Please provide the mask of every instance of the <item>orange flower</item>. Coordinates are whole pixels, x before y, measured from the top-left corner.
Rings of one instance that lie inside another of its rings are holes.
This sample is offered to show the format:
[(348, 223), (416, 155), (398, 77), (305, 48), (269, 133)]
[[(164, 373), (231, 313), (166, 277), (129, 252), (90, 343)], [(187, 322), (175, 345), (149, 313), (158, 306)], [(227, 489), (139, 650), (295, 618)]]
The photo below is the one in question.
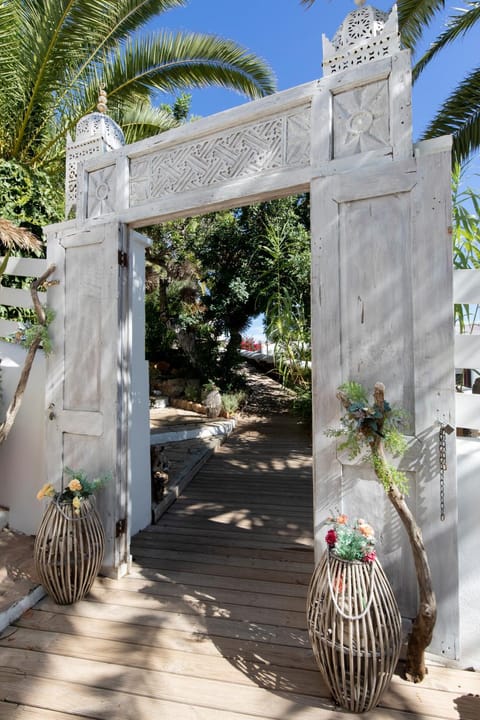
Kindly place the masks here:
[(76, 478), (74, 478), (69, 482), (68, 487), (68, 489), (73, 492), (82, 490), (82, 485), (80, 481)]
[(364, 523), (359, 523), (358, 528), (361, 534), (368, 538), (374, 536), (374, 531), (372, 527), (367, 523), (363, 522)]
[(54, 496), (56, 491), (55, 490), (51, 483), (46, 483), (37, 494), (37, 499), (40, 500), (44, 498), (45, 497), (52, 497)]
[(336, 521), (337, 524), (346, 525), (348, 521), (348, 516), (344, 514), (339, 514), (341, 515), (337, 516)]

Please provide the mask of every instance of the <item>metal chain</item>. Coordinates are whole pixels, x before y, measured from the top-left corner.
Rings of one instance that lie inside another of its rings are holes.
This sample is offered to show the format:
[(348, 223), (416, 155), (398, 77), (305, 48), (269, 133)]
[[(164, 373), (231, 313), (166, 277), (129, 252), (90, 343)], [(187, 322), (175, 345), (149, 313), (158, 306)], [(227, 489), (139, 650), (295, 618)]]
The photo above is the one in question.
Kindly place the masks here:
[(444, 425), (441, 425), (439, 432), (439, 456), (440, 478), (440, 520), (445, 521), (445, 472), (447, 469), (447, 461), (446, 438), (446, 430)]

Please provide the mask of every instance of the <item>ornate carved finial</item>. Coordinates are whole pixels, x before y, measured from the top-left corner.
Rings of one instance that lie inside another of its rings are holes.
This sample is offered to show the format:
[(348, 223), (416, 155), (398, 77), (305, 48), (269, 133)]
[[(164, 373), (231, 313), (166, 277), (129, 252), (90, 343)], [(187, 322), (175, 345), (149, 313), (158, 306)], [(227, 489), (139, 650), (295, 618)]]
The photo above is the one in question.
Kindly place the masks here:
[(98, 98), (97, 109), (100, 113), (106, 113), (107, 107), (107, 97), (106, 90), (104, 86), (100, 86), (99, 94)]
[(324, 74), (327, 75), (393, 54), (400, 50), (400, 40), (396, 4), (389, 13), (385, 13), (371, 6), (364, 6), (365, 0), (355, 0), (357, 8), (348, 14), (331, 41), (323, 35), (323, 62)]
[(99, 91), (97, 107), (95, 111), (84, 116), (80, 119), (76, 126), (74, 139), (67, 133), (66, 172), (66, 213), (67, 219), (72, 210), (76, 209), (77, 195), (77, 166), (80, 161), (84, 162), (96, 154), (115, 150), (124, 145), (124, 136), (120, 127), (107, 113), (107, 95), (105, 87), (101, 84)]

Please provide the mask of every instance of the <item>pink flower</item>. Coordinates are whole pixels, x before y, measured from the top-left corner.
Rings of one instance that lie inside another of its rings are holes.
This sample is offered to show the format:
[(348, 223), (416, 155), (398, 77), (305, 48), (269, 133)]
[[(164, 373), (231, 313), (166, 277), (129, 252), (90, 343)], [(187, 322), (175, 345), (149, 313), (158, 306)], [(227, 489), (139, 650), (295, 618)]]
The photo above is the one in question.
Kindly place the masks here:
[(337, 540), (337, 535), (335, 531), (336, 530), (330, 529), (327, 533), (325, 537), (325, 541), (329, 547), (333, 547), (335, 544)]
[(374, 562), (376, 558), (376, 554), (375, 550), (370, 550), (369, 552), (364, 555), (363, 560), (366, 562)]

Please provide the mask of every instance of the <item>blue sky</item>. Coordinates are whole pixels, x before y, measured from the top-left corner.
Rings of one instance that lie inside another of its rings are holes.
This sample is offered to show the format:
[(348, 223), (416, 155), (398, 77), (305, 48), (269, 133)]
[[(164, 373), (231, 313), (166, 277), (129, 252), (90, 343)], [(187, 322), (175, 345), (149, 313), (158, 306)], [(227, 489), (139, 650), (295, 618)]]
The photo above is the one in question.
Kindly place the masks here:
[[(298, 0), (245, 0), (238, 2), (231, 0), (190, 0), (187, 7), (165, 12), (153, 26), (169, 29), (214, 33), (237, 41), (266, 60), (275, 72), (279, 91), (322, 77), (322, 32), (331, 38), (347, 14), (355, 8), (353, 0), (319, 0), (309, 9), (303, 8)], [(455, 47), (443, 52), (421, 76), (413, 90), (413, 109), (414, 139), (418, 138), (433, 114), (468, 69), (479, 63), (480, 28), (476, 28), (468, 37), (456, 43)], [(192, 92), (192, 114), (206, 116), (245, 102), (243, 97), (233, 92), (219, 89), (205, 89)], [(442, 28), (443, 18), (439, 18), (426, 39), (427, 45)], [(390, 10), (391, 2), (378, 0), (372, 4), (382, 10)], [(447, 1), (447, 7), (460, 7), (462, 2)]]

